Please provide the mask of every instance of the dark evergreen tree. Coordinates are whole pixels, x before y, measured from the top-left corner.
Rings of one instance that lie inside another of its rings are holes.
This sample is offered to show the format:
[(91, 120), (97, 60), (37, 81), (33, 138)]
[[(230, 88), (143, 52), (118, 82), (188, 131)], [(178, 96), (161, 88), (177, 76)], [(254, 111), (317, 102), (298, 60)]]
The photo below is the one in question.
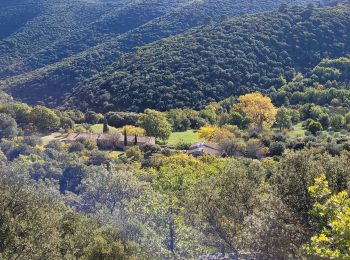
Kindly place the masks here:
[(108, 133), (109, 131), (108, 123), (106, 118), (104, 118), (103, 127), (103, 133)]
[(124, 145), (125, 147), (128, 146), (127, 137), (127, 132), (125, 128), (124, 131)]
[(136, 133), (135, 136), (134, 145), (137, 145), (138, 143), (138, 137)]

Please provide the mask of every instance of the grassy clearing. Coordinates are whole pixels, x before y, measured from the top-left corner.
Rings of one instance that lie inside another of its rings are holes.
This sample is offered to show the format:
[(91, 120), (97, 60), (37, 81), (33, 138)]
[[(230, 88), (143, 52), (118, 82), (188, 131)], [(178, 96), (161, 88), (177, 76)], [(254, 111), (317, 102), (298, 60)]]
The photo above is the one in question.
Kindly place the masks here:
[[(97, 134), (103, 133), (103, 124), (94, 124), (96, 125), (91, 125), (91, 129), (93, 133), (99, 133)], [(110, 133), (116, 133), (120, 132), (120, 130), (111, 126), (109, 126), (109, 129)]]
[(41, 137), (41, 140), (43, 145), (47, 145), (49, 142), (57, 140), (58, 141), (62, 141), (62, 140), (66, 135), (67, 134), (63, 134), (56, 132), (54, 133), (53, 133), (49, 135)]
[(173, 132), (170, 136), (169, 141), (168, 139), (168, 144), (175, 145), (181, 142), (190, 143), (194, 143), (200, 140), (196, 132), (193, 131), (195, 130), (188, 130), (184, 132)]
[(288, 131), (288, 134), (292, 137), (304, 137), (305, 135), (306, 130), (302, 127), (302, 123), (299, 123), (293, 126), (293, 130)]

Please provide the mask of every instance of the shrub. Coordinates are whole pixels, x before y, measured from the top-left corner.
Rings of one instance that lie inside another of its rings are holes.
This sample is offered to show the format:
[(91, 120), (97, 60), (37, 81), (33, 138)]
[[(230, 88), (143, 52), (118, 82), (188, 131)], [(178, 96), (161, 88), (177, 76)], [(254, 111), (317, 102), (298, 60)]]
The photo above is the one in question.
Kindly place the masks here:
[(170, 148), (164, 147), (166, 148), (163, 148), (161, 152), (164, 156), (168, 156), (168, 157), (173, 155), (174, 153)]
[(341, 149), (342, 151), (342, 146), (337, 144), (338, 143), (332, 142), (330, 143), (328, 143), (326, 147), (327, 152), (334, 156), (336, 155), (340, 155)]
[(176, 149), (179, 150), (188, 150), (192, 144), (190, 143), (182, 142), (178, 142), (180, 143), (176, 144)]
[(85, 147), (84, 144), (83, 144), (80, 142), (75, 142), (71, 144), (69, 148), (69, 152), (79, 152), (83, 151)]
[(271, 143), (271, 144), (269, 148), (270, 156), (280, 156), (284, 153), (285, 149), (285, 144), (282, 142), (275, 142)]
[(308, 126), (308, 130), (314, 135), (316, 135), (316, 133), (322, 131), (323, 129), (323, 128), (320, 122), (314, 121), (312, 121)]
[(247, 143), (246, 153), (247, 157), (254, 159), (261, 159), (265, 157), (266, 155), (266, 150), (262, 143), (259, 139), (250, 139)]
[(0, 114), (0, 138), (13, 137), (17, 135), (18, 134), (17, 125), (16, 121), (10, 116), (6, 114)]
[(37, 145), (41, 145), (42, 143), (42, 141), (40, 137), (36, 136), (27, 136), (25, 137), (24, 138), (22, 142), (23, 142), (23, 143), (28, 145), (34, 147)]
[(225, 153), (229, 156), (242, 156), (244, 155), (247, 148), (246, 144), (242, 141), (238, 139), (229, 139), (227, 140), (223, 140), (220, 144), (220, 146), (224, 149)]
[(133, 147), (129, 147), (125, 152), (125, 153), (127, 157), (137, 161), (141, 161), (143, 158), (143, 153), (139, 147), (137, 146), (131, 146)]
[(140, 146), (141, 151), (143, 151), (145, 153), (157, 153), (161, 151), (161, 147), (158, 145), (148, 144), (144, 144)]
[(286, 142), (287, 138), (287, 136), (285, 134), (281, 133), (277, 133), (273, 135), (273, 140), (277, 142)]
[(92, 152), (91, 156), (87, 162), (88, 165), (98, 165), (96, 166), (104, 165), (108, 165), (110, 161), (110, 156), (109, 158), (108, 153), (101, 151), (95, 150), (97, 151)]
[(344, 117), (341, 115), (335, 115), (330, 118), (330, 125), (333, 129), (338, 130), (343, 129), (341, 128), (345, 127), (346, 122)]

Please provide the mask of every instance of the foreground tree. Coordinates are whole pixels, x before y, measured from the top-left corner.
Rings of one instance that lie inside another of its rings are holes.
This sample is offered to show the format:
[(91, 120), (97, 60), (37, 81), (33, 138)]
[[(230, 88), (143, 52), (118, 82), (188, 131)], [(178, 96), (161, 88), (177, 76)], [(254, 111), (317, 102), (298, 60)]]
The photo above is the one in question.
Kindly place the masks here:
[(350, 219), (350, 199), (347, 192), (343, 191), (333, 195), (328, 185), (325, 174), (321, 176), (315, 179), (315, 185), (311, 186), (309, 189), (310, 194), (316, 201), (311, 212), (314, 217), (321, 224), (321, 231), (312, 237), (310, 243), (305, 246), (306, 250), (310, 255), (327, 259), (350, 259), (350, 229), (349, 225)]
[(141, 255), (136, 244), (123, 238), (118, 230), (112, 227), (100, 227), (96, 221), (73, 211), (65, 205), (63, 199), (54, 187), (30, 180), (25, 165), (14, 163), (10, 166), (1, 165), (0, 172), (0, 259), (122, 259), (149, 259), (145, 256)]
[(235, 110), (243, 112), (251, 121), (254, 127), (255, 127), (260, 131), (265, 127), (271, 127), (274, 122), (276, 118), (277, 110), (272, 103), (270, 98), (266, 97), (259, 93), (251, 93), (239, 97), (239, 101), (234, 107)]
[(201, 227), (207, 235), (208, 243), (229, 251), (240, 250), (250, 252), (258, 259), (295, 259), (299, 257), (299, 249), (302, 244), (303, 231), (302, 228), (282, 201), (274, 193), (271, 186), (265, 183), (265, 171), (259, 163), (251, 162), (247, 165), (234, 159), (224, 170), (221, 175), (214, 177), (213, 175), (209, 178), (197, 182), (193, 189), (189, 190), (186, 197), (187, 203), (185, 204), (189, 213), (194, 221), (200, 221), (195, 223)]

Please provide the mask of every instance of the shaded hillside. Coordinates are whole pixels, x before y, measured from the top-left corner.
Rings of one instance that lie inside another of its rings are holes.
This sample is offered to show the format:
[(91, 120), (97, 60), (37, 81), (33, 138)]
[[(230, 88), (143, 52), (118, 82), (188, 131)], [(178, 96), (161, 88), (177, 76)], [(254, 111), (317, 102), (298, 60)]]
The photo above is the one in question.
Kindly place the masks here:
[(2, 12), (7, 12), (8, 8), (13, 9), (13, 13), (17, 13), (17, 9), (25, 8), (26, 10), (39, 9), (37, 15), (26, 21), (23, 27), (15, 28), (14, 33), (4, 39), (0, 43), (0, 58), (1, 56), (0, 66), (2, 69), (14, 63), (20, 63), (25, 57), (29, 57), (33, 55), (42, 48), (49, 46), (54, 42), (71, 34), (83, 28), (100, 17), (104, 11), (101, 4), (90, 3), (83, 1), (73, 1), (64, 0), (60, 1), (39, 1), (36, 3), (20, 3), (12, 5), (8, 7), (1, 7)]
[(135, 53), (125, 56), (115, 64), (114, 68), (96, 77), (85, 85), (75, 90), (70, 100), (70, 104), (80, 104), (82, 108), (92, 108), (98, 110), (133, 110), (138, 111), (150, 107), (162, 110), (178, 107), (201, 107), (207, 102), (250, 91), (264, 90), (281, 87), (284, 81), (283, 77), (289, 80), (294, 76), (296, 70), (301, 71), (316, 66), (323, 58), (343, 56), (350, 51), (350, 6), (338, 6), (330, 8), (295, 8), (282, 12), (267, 13), (262, 15), (253, 15), (238, 19), (234, 19), (218, 24), (211, 25), (138, 49)]
[[(279, 8), (280, 4), (305, 3), (313, 2), (312, 0), (300, 1), (281, 0), (277, 1), (266, 0), (262, 1), (234, 1), (222, 0), (218, 1), (208, 0), (199, 2), (191, 2), (183, 4), (167, 13), (123, 34), (111, 38), (98, 36), (111, 27), (97, 23), (73, 36), (69, 39), (60, 41), (49, 47), (22, 61), (20, 66), (36, 68), (73, 54), (97, 43), (102, 39), (103, 43), (55, 64), (51, 64), (41, 69), (12, 78), (1, 84), (10, 87), (20, 87), (13, 92), (17, 97), (26, 98), (27, 102), (33, 103), (43, 101), (48, 104), (58, 104), (62, 101), (64, 93), (68, 93), (74, 87), (83, 83), (86, 79), (99, 72), (105, 70), (106, 66), (117, 60), (121, 53), (130, 51), (134, 48), (169, 36), (181, 33), (188, 29), (203, 24), (223, 20), (230, 16), (237, 16), (245, 13), (260, 12)], [(3, 68), (3, 73), (13, 73), (14, 67)], [(142, 8), (137, 12), (134, 2), (133, 7), (133, 12), (138, 14)], [(151, 4), (147, 2), (147, 8), (153, 8)], [(104, 17), (101, 21), (106, 21)], [(96, 31), (100, 33), (91, 33)]]
[(12, 35), (0, 43), (0, 57), (3, 57), (3, 62), (0, 62), (0, 77), (3, 78), (39, 68), (62, 60), (62, 59), (85, 50), (107, 40), (111, 37), (124, 33), (166, 13), (170, 9), (187, 0), (149, 1), (140, 0), (138, 1), (116, 1), (112, 4), (106, 4), (79, 2), (70, 3), (66, 1), (59, 4), (43, 4), (43, 13), (34, 19), (18, 32)]
[[(22, 27), (30, 20), (39, 14), (41, 10), (40, 7), (40, 1), (36, 1), (36, 2), (20, 0), (17, 1), (3, 0), (0, 7), (0, 40), (11, 35)], [(30, 6), (30, 8), (27, 7)]]

